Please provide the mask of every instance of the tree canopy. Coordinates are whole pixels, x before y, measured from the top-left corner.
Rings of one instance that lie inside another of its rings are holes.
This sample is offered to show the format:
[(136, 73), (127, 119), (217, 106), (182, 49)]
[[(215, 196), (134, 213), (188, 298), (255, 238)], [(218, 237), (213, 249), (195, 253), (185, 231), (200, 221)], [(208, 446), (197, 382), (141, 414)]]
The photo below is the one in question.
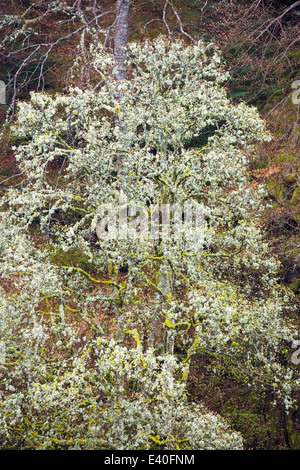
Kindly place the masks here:
[[(287, 346), (297, 337), (294, 325), (282, 314), (288, 300), (276, 281), (277, 261), (271, 255), (258, 219), (266, 189), (249, 180), (248, 162), (257, 142), (268, 141), (270, 136), (256, 109), (242, 103), (232, 104), (223, 85), (228, 76), (215, 45), (201, 41), (188, 45), (183, 41), (161, 38), (141, 44), (132, 42), (128, 45), (126, 81), (116, 74), (114, 57), (101, 45), (92, 44), (89, 52), (100, 81), (97, 89), (73, 87), (66, 93), (32, 93), (30, 101), (19, 103), (13, 130), (17, 143), (15, 150), (23, 185), (10, 189), (2, 200), (0, 249), (1, 253), (0, 330), (6, 357), (1, 367), (0, 436), (4, 448), (67, 449), (243, 449), (243, 437), (220, 417), (189, 398), (188, 383), (192, 358), (208, 355), (226, 363), (231, 374), (253, 390), (271, 394), (274, 400), (289, 409), (293, 404), (293, 391), (298, 383), (292, 366), (281, 360)], [(148, 227), (156, 209), (160, 214), (163, 207), (168, 209), (167, 235), (163, 236), (161, 216), (157, 217), (158, 237), (152, 237)], [(192, 225), (192, 244), (186, 231), (187, 208), (194, 210), (201, 207), (201, 226)], [(107, 224), (101, 225), (107, 209), (111, 210), (110, 217), (119, 221), (118, 230), (110, 232)], [(72, 250), (80, 254), (81, 264), (66, 263)], [(183, 229), (175, 231), (175, 213), (179, 208)], [(120, 210), (125, 210), (126, 232), (120, 221)], [(141, 214), (146, 225), (139, 224)]]

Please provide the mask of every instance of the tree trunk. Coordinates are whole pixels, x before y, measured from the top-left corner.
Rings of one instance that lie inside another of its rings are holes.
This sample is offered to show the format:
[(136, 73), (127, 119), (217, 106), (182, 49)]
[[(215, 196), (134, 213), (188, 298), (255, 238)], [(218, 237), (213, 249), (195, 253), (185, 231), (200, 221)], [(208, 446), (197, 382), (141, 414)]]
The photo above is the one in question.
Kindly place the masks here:
[(116, 68), (116, 76), (117, 80), (126, 80), (126, 50), (129, 38), (130, 7), (131, 0), (117, 0), (117, 11), (116, 22), (114, 30), (114, 53)]
[[(117, 0), (117, 7), (116, 20), (114, 30), (114, 53), (116, 78), (118, 81), (122, 81), (126, 79), (126, 54), (129, 37), (130, 9), (131, 0)], [(124, 122), (124, 117), (122, 114), (121, 105), (119, 104), (120, 98), (119, 91), (117, 91), (116, 99), (118, 103), (119, 110), (115, 117), (117, 126), (121, 132), (120, 145), (121, 150), (117, 160), (117, 172), (120, 183), (120, 197), (125, 194), (123, 186), (124, 182), (124, 173), (123, 162), (124, 154), (126, 154), (127, 145), (126, 141), (124, 142), (122, 137), (126, 135), (126, 126)], [(122, 313), (122, 309), (117, 308), (117, 339), (120, 340), (123, 336), (123, 329), (124, 327), (123, 323), (124, 317)], [(117, 266), (116, 269), (120, 269)]]

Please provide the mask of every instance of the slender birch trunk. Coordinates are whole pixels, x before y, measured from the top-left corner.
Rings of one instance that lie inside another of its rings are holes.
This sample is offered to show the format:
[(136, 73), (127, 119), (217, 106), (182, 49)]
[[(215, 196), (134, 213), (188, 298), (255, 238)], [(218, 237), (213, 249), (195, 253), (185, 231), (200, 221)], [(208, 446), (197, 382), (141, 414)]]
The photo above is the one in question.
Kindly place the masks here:
[[(114, 34), (114, 55), (116, 71), (116, 78), (119, 82), (126, 80), (126, 53), (129, 37), (130, 5), (132, 0), (117, 0), (117, 13)], [(123, 192), (125, 197), (126, 196), (123, 190), (123, 162), (124, 154), (126, 154), (126, 144), (121, 137), (120, 142), (122, 146), (120, 155), (117, 161), (117, 167), (118, 177), (120, 181), (120, 197)], [(117, 308), (117, 340), (122, 340), (123, 335), (124, 326), (123, 328), (124, 315), (122, 315), (122, 306)], [(116, 115), (116, 122), (121, 132), (121, 136), (126, 133), (126, 128), (122, 114), (121, 106), (119, 106), (119, 114)], [(123, 423), (120, 419), (116, 419), (116, 425), (118, 428), (118, 435), (121, 441), (123, 440), (124, 428)], [(124, 385), (122, 377), (117, 377), (117, 380), (121, 389)], [(120, 95), (118, 91), (116, 98), (119, 103), (120, 100)], [(122, 401), (122, 392), (118, 397), (118, 401)]]
[[(130, 10), (131, 0), (117, 0), (116, 11), (117, 9), (116, 20), (114, 30), (114, 48), (115, 70), (115, 77), (120, 83), (126, 79), (126, 54), (129, 37), (130, 15)], [(124, 155), (126, 155), (127, 145), (126, 141), (122, 138), (126, 133), (126, 124), (122, 115), (122, 110), (118, 102), (118, 112), (116, 115), (116, 123), (121, 133), (120, 142), (120, 154), (117, 160), (117, 168), (118, 178), (120, 181), (120, 196), (126, 196), (123, 186), (124, 176), (124, 169), (123, 167)], [(121, 339), (123, 335), (123, 317), (122, 312), (118, 311), (117, 328), (117, 338)], [(120, 100), (120, 94), (118, 91), (116, 98), (119, 103)]]
[(115, 26), (114, 31), (114, 54), (116, 66), (116, 78), (121, 81), (126, 79), (126, 51), (129, 38), (130, 11), (131, 0), (117, 0), (117, 13)]
[[(120, 83), (126, 79), (126, 57), (129, 38), (130, 14), (130, 10), (131, 0), (117, 0), (117, 12), (114, 30), (114, 48), (115, 70), (115, 77)], [(118, 110), (116, 114), (116, 123), (121, 134), (121, 143), (122, 141), (122, 135), (126, 136), (126, 124), (121, 104), (120, 105), (121, 97), (119, 91), (117, 91), (116, 99), (118, 103), (117, 108)], [(127, 146), (125, 141), (121, 144), (120, 154), (117, 160), (117, 165), (118, 179), (122, 182), (124, 170), (123, 167), (124, 155), (126, 155)]]

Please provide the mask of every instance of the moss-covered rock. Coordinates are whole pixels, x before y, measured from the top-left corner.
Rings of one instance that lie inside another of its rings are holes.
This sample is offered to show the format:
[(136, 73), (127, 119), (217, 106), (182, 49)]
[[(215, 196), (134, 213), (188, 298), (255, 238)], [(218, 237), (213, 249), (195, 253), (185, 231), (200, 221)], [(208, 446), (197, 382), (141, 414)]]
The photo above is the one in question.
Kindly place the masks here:
[(298, 179), (298, 175), (293, 173), (290, 173), (285, 176), (284, 183), (290, 185), (296, 184)]
[(300, 206), (300, 188), (299, 186), (294, 190), (293, 195), (291, 200), (291, 204), (299, 208)]
[(276, 198), (280, 199), (284, 198), (284, 192), (285, 194), (284, 187), (281, 183), (280, 185), (276, 179), (272, 179), (268, 182), (267, 187), (267, 188), (270, 194)]
[(289, 286), (293, 293), (296, 295), (300, 294), (300, 277), (298, 278), (297, 278), (289, 285), (291, 286)]

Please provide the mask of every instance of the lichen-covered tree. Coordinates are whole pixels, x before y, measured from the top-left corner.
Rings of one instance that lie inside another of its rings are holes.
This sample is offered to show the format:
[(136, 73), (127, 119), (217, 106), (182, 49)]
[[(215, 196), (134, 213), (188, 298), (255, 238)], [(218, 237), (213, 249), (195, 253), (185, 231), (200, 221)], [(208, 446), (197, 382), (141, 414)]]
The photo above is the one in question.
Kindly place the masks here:
[[(96, 90), (73, 88), (66, 94), (32, 93), (30, 102), (20, 102), (14, 131), (19, 142), (15, 149), (23, 184), (10, 190), (3, 202), (1, 217), (1, 263), (0, 332), (6, 351), (6, 361), (1, 364), (0, 439), (2, 448), (168, 449), (241, 449), (244, 439), (219, 417), (186, 398), (192, 356), (204, 353), (229, 361), (242, 380), (261, 393), (266, 391), (287, 408), (293, 406), (293, 391), (297, 385), (292, 364), (285, 366), (279, 357), (295, 337), (294, 328), (282, 314), (285, 300), (276, 282), (277, 262), (270, 255), (258, 218), (265, 188), (252, 185), (248, 178), (248, 160), (256, 142), (270, 138), (255, 108), (230, 103), (222, 84), (227, 78), (218, 53), (212, 44), (196, 43), (192, 45), (160, 39), (140, 45), (133, 43), (128, 46), (127, 79), (121, 81), (116, 77), (114, 56), (107, 53), (103, 47), (93, 48), (94, 64), (104, 83)], [(188, 243), (188, 233), (175, 231), (175, 207), (203, 207), (202, 243)], [(167, 236), (150, 237), (147, 223), (138, 230), (135, 208), (140, 207), (148, 223), (158, 204), (171, 209)], [(125, 213), (127, 232), (117, 225), (117, 231), (100, 231), (106, 205), (113, 211), (123, 207), (124, 198), (130, 207)], [(118, 125), (123, 116), (126, 120), (126, 132)], [(81, 261), (68, 260), (76, 251)], [(122, 173), (117, 164), (124, 155)]]

